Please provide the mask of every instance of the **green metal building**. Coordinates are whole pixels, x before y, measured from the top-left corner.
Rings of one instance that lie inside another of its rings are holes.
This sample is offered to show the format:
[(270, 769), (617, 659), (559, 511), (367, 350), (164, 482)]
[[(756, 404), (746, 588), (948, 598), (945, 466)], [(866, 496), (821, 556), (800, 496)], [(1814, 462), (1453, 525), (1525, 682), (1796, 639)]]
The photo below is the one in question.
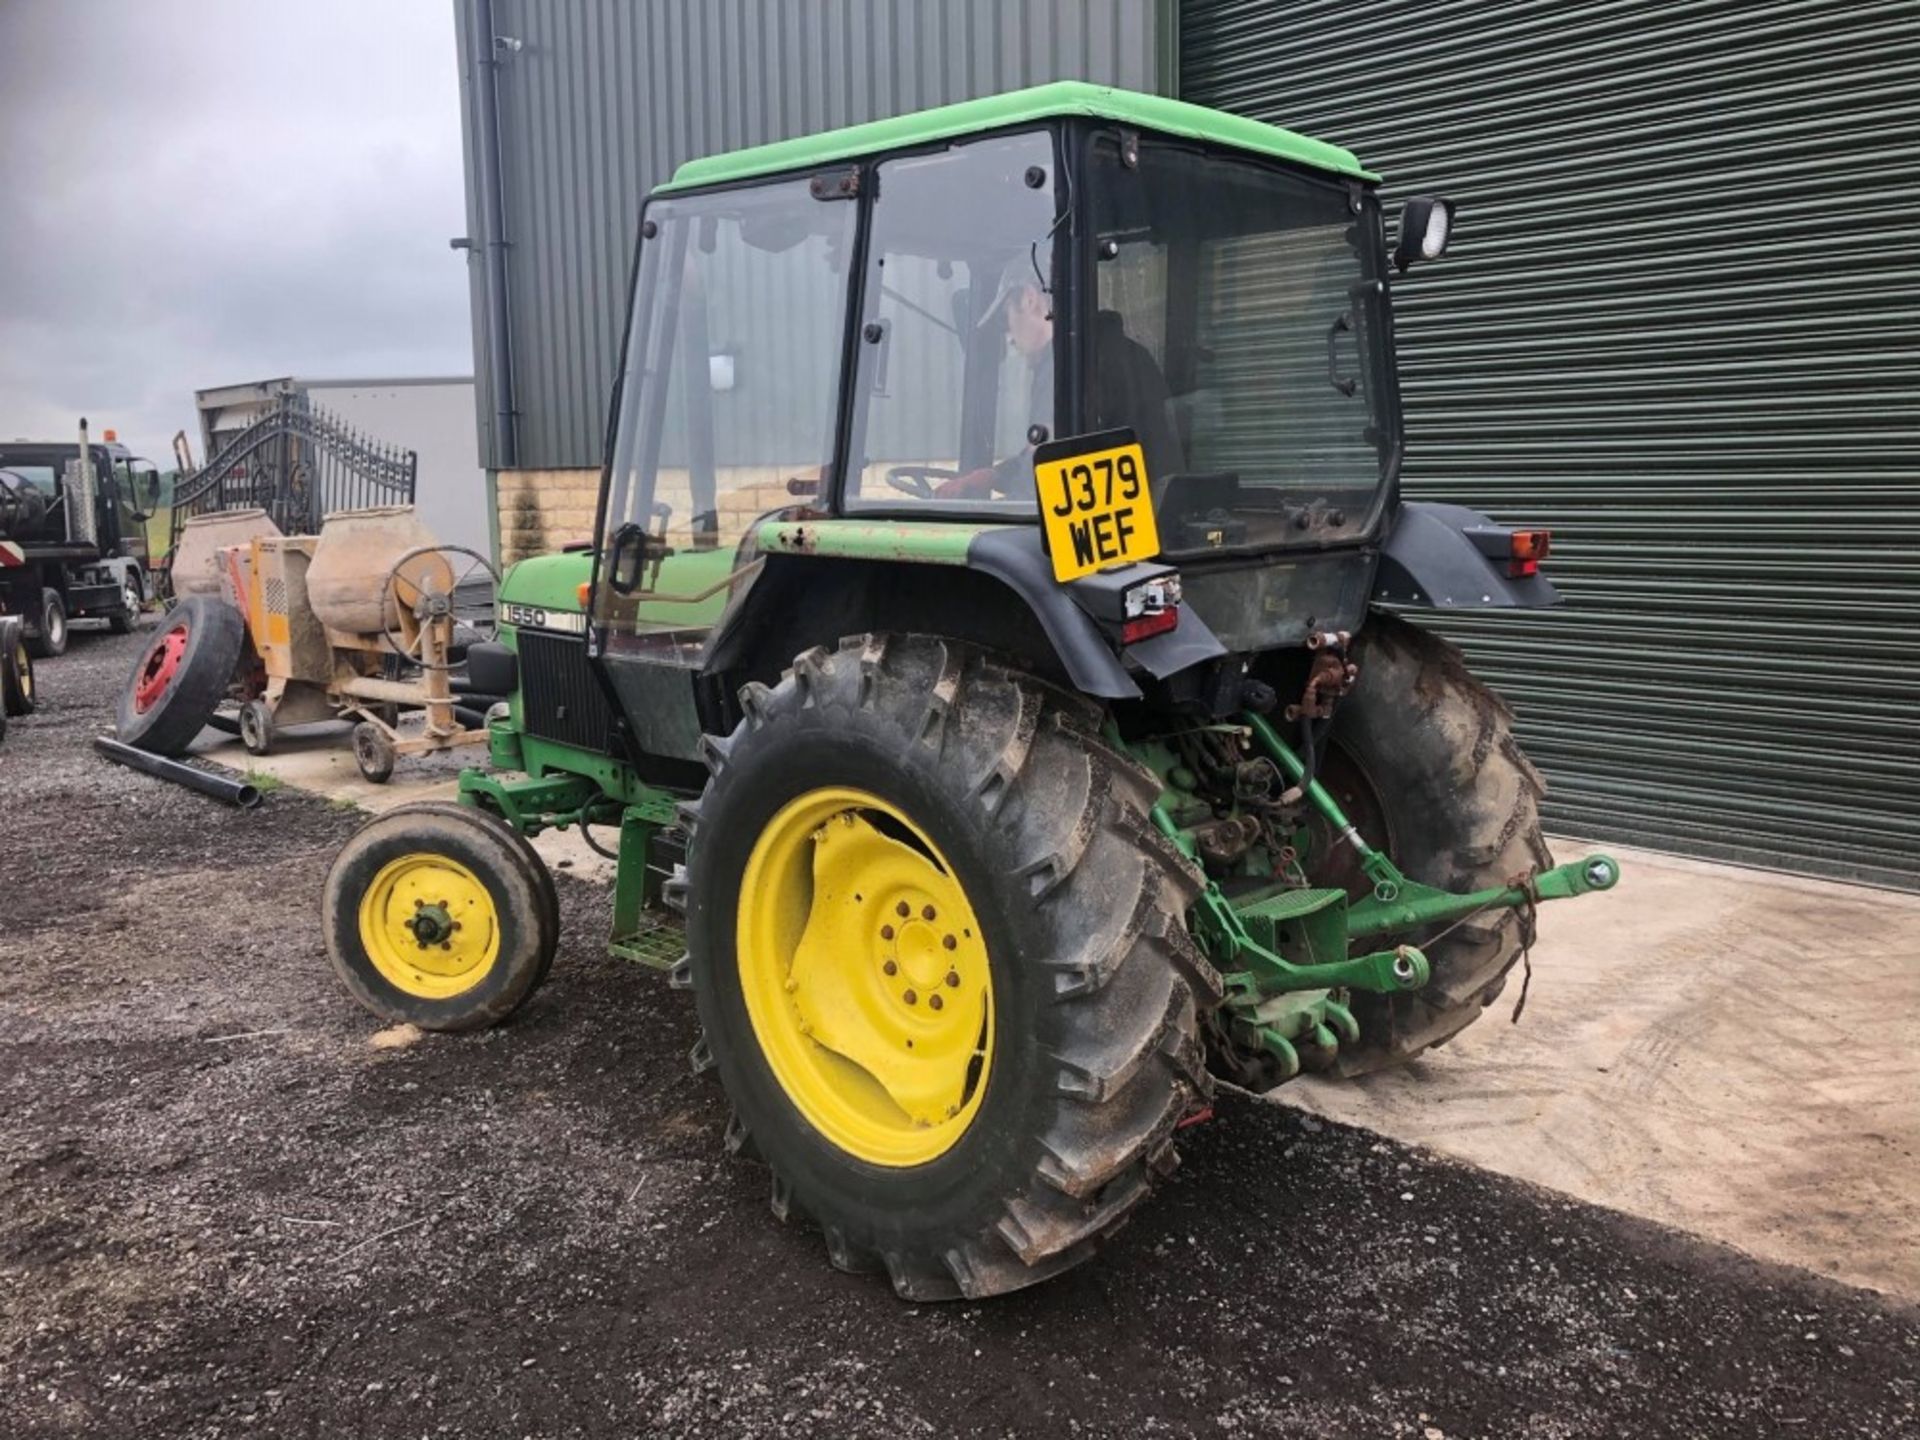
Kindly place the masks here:
[(1408, 430), (1407, 491), (1551, 526), (1560, 611), (1448, 623), (1516, 708), (1528, 750), (1550, 779), (1548, 822), (1558, 832), (1904, 888), (1920, 888), (1920, 139), (1920, 11), (1910, 3), (1446, 0), (1420, 6), (1363, 0), (851, 0), (458, 0), (481, 443), (495, 490), (500, 548), (512, 555), (586, 535), (642, 194), (683, 159), (1063, 77), (1175, 95), (1343, 144), (1387, 178), (1388, 197), (1437, 190), (1461, 205), (1453, 251), (1396, 291)]

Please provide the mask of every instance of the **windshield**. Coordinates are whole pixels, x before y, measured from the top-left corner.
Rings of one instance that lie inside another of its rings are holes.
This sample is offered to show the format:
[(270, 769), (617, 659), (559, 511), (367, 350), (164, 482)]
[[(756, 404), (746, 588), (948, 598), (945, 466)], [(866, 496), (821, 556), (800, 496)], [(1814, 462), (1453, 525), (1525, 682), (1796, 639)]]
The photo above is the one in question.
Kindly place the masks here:
[(1147, 453), (1163, 550), (1171, 554), (1335, 542), (1367, 535), (1399, 431), (1388, 352), (1383, 249), (1377, 200), (1370, 192), (1247, 159), (1212, 155), (1172, 143), (1142, 142), (1136, 166), (1124, 165), (1117, 140), (1096, 140), (1093, 178), (1097, 312), (1087, 346), (1091, 394), (1126, 409)]

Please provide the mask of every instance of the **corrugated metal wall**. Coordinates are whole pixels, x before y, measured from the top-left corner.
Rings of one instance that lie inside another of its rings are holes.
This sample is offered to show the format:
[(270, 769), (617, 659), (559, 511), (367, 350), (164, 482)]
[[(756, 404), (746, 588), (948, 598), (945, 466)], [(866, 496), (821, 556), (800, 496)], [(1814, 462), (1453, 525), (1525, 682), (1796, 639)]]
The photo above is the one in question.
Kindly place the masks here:
[[(495, 31), (522, 43), (499, 66), (500, 121), (520, 466), (530, 468), (598, 467), (640, 200), (684, 159), (1055, 79), (1081, 79), (1160, 91), (1170, 84), (1172, 0), (716, 0), (495, 0)], [(472, 113), (465, 62), (469, 6), (456, 0), (462, 59), (470, 234), (481, 233), (474, 201)], [(497, 468), (486, 421), (490, 410), (478, 261), (474, 289), (482, 448), (488, 468)]]
[(1396, 290), (1409, 425), (1408, 491), (1551, 525), (1566, 607), (1546, 617), (1495, 617), (1445, 626), (1517, 707), (1527, 749), (1550, 775), (1550, 825), (1574, 833), (1907, 887), (1920, 886), (1920, 17), (1914, 4), (1451, 0), (1414, 7), (1395, 0), (1186, 0), (1181, 15), (1182, 95), (1346, 144), (1387, 176), (1393, 201), (1419, 185), (1462, 202), (1454, 253)]

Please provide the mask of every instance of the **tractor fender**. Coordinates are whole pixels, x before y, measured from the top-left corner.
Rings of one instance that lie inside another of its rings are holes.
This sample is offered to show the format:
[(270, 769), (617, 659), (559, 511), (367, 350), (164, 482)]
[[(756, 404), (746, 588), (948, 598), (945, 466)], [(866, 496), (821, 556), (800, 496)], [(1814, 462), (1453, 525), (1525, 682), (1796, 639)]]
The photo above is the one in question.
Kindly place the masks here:
[(1374, 582), (1373, 601), (1397, 606), (1434, 609), (1543, 608), (1560, 603), (1560, 594), (1544, 576), (1513, 578), (1481, 548), (1484, 543), (1509, 532), (1484, 514), (1463, 506), (1432, 502), (1403, 502), (1384, 546)]
[[(1006, 527), (980, 531), (941, 558), (831, 555), (823, 550), (772, 550), (743, 544), (737, 563), (758, 559), (762, 567), (754, 581), (730, 604), (712, 634), (702, 669), (728, 686), (777, 675), (802, 650), (849, 635), (874, 631), (941, 634), (1022, 658), (1039, 673), (1088, 696), (1109, 700), (1136, 699), (1143, 693), (1114, 642), (1054, 577), (1034, 527)], [(1178, 629), (1176, 646), (1148, 641), (1127, 649), (1127, 660), (1157, 678), (1225, 651), (1192, 609), (1183, 605)]]

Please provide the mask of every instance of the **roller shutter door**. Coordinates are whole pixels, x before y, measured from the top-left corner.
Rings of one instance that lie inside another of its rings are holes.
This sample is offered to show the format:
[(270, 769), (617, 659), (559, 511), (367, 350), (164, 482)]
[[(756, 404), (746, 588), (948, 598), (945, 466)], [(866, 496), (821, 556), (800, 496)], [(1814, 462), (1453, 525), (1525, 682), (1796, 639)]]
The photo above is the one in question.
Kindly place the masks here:
[(1452, 195), (1462, 206), (1452, 255), (1412, 275), (1396, 292), (1409, 432), (1408, 495), (1461, 502), (1555, 530), (1552, 573), (1568, 600), (1559, 611), (1447, 622), (1475, 664), (1515, 705), (1528, 751), (1549, 775), (1552, 830), (1907, 888), (1920, 888), (1920, 7), (1905, 3), (1340, 3), (1186, 0), (1180, 39), (1182, 96), (1346, 144), (1387, 177), (1390, 206), (1416, 187)]

